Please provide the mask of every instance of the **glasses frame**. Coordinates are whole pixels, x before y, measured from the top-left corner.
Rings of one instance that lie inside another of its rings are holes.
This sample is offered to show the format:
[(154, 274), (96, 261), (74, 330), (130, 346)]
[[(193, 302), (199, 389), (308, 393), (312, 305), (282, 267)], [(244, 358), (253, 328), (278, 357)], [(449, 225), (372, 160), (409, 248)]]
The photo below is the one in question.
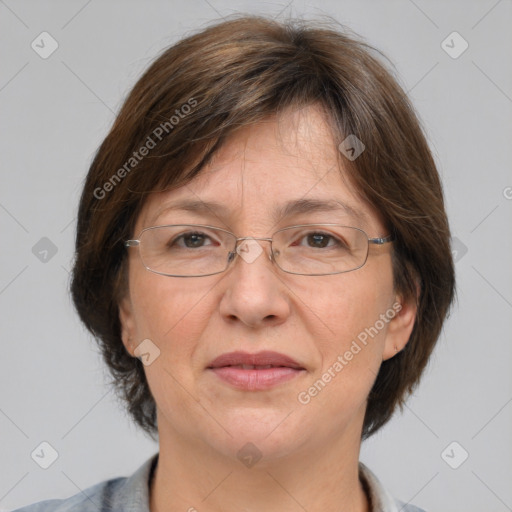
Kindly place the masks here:
[[(371, 244), (380, 246), (394, 241), (394, 236), (390, 235), (379, 237), (370, 237), (363, 229), (336, 223), (314, 223), (310, 224), (302, 224), (290, 226), (280, 229), (273, 233), (271, 237), (238, 237), (231, 231), (215, 226), (200, 224), (172, 224), (153, 226), (142, 229), (137, 238), (124, 241), (124, 247), (136, 247), (141, 245), (141, 238), (144, 232), (160, 228), (182, 226), (206, 228), (222, 231), (232, 236), (235, 240), (235, 246), (233, 250), (228, 252), (228, 256), (225, 268), (223, 270), (207, 274), (189, 275), (179, 275), (166, 273), (151, 269), (145, 264), (139, 249), (139, 256), (144, 268), (153, 273), (169, 277), (205, 277), (222, 273), (228, 269), (238, 254), (237, 250), (240, 242), (247, 240), (253, 240), (266, 241), (271, 243), (269, 259), (275, 263), (278, 268), (282, 271), (290, 274), (308, 276), (316, 276), (333, 275), (351, 272), (361, 268), (367, 263), (369, 252), (369, 245)], [(333, 226), (349, 228), (359, 231), (364, 234), (368, 242), (368, 247), (365, 258), (361, 265), (353, 269), (342, 271), (324, 273), (306, 274), (284, 270), (275, 259), (274, 250), (272, 243), (276, 234), (289, 229), (316, 226)]]

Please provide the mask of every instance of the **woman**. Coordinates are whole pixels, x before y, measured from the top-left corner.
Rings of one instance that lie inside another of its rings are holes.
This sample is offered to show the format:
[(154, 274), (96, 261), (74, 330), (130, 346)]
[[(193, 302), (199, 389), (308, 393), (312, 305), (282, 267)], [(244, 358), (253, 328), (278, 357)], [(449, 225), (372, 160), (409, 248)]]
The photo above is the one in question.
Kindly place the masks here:
[(132, 476), (103, 482), (66, 500), (44, 502), (21, 509), (29, 512), (115, 510), (145, 512), (190, 511), (414, 511), (420, 509), (392, 498), (369, 469), (358, 461), (361, 441), (383, 427), (418, 382), (436, 342), (454, 294), (454, 273), (440, 179), (419, 122), (404, 92), (367, 45), (341, 31), (301, 22), (278, 23), (261, 17), (245, 17), (219, 23), (170, 47), (152, 64), (132, 90), (89, 169), (79, 208), (72, 296), (81, 319), (98, 340), (117, 387), (136, 423), (159, 441), (160, 450)]

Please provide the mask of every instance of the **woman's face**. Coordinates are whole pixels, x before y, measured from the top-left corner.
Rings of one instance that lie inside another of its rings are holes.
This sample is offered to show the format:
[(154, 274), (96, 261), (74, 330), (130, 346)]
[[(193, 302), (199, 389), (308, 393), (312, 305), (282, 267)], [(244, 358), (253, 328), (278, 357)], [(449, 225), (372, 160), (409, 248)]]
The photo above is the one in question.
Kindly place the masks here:
[[(349, 273), (313, 277), (283, 273), (269, 258), (270, 244), (261, 240), (262, 253), (254, 259), (237, 257), (226, 272), (214, 276), (184, 278), (163, 276), (148, 271), (142, 266), (136, 247), (129, 250), (129, 292), (120, 305), (123, 341), (131, 354), (147, 352), (145, 372), (157, 406), (160, 443), (176, 438), (209, 449), (233, 459), (251, 443), (264, 455), (262, 462), (272, 459), (345, 442), (359, 442), (367, 398), (382, 361), (404, 348), (413, 326), (415, 310), (402, 302), (393, 287), (390, 243), (382, 246), (371, 245), (366, 265)], [(285, 226), (313, 223), (335, 223), (362, 228), (371, 238), (388, 235), (376, 212), (363, 202), (340, 174), (337, 149), (320, 110), (311, 107), (298, 112), (288, 112), (279, 118), (241, 129), (227, 141), (208, 167), (186, 186), (149, 197), (137, 222), (134, 237), (145, 227), (170, 224), (208, 224), (230, 230), (238, 236), (268, 237)], [(270, 350), (293, 359), (301, 369), (270, 370), (278, 379), (263, 389), (249, 385), (240, 372), (264, 372), (269, 370), (247, 369), (215, 370), (210, 367), (218, 356), (236, 351), (252, 354)], [(275, 217), (287, 203), (303, 199), (337, 201), (347, 207), (329, 211), (316, 210)], [(206, 208), (194, 211), (169, 208), (180, 200), (221, 203), (223, 209)]]

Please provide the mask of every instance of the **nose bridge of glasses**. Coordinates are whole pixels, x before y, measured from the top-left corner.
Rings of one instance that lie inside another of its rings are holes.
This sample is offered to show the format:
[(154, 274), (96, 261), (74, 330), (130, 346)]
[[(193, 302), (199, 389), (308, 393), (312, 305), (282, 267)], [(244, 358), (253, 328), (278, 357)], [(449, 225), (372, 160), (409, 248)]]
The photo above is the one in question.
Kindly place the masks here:
[(238, 246), (238, 242), (246, 240), (254, 240), (259, 241), (257, 240), (266, 241), (272, 242), (273, 240), (272, 238), (264, 237), (256, 237), (249, 236), (245, 237), (236, 237), (236, 241)]
[[(253, 236), (239, 237), (235, 237), (235, 245), (233, 250), (229, 256), (229, 263), (233, 260), (236, 254), (240, 255), (247, 263), (251, 263), (263, 252), (267, 253), (264, 248), (259, 244), (259, 241), (266, 241), (272, 243), (274, 239), (267, 237), (251, 237)], [(270, 252), (266, 254), (271, 262), (273, 260), (272, 247), (271, 244)]]

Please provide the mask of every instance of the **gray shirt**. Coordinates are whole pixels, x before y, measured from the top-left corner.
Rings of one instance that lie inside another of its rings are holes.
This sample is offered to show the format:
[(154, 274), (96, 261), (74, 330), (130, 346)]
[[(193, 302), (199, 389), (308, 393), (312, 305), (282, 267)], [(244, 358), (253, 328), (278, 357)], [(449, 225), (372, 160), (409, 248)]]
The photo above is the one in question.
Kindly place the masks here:
[[(149, 486), (158, 458), (158, 453), (148, 459), (131, 477), (120, 477), (102, 482), (66, 499), (45, 500), (19, 509), (13, 512), (150, 512), (149, 505)], [(372, 512), (425, 512), (418, 508), (394, 499), (383, 487), (377, 478), (364, 464), (360, 463), (359, 467), (360, 477), (370, 499)]]

